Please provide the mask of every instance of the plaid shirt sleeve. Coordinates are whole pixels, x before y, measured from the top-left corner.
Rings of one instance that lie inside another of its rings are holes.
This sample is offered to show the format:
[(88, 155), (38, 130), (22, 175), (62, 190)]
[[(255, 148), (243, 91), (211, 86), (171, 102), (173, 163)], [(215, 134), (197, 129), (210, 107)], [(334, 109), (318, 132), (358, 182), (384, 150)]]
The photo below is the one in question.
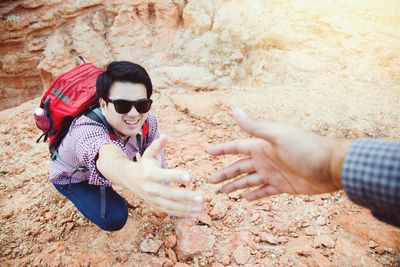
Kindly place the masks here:
[(400, 228), (400, 142), (390, 141), (368, 138), (361, 138), (354, 141), (346, 155), (343, 170), (343, 181), (344, 189), (350, 200), (371, 210), (374, 216), (381, 220), (396, 226)]
[(113, 144), (121, 148), (125, 152), (124, 146), (119, 142), (111, 140), (109, 136), (107, 128), (103, 125), (99, 123), (93, 121), (87, 118), (81, 124), (77, 124), (72, 127), (71, 126), (72, 138), (77, 141), (75, 142), (74, 151), (80, 163), (88, 168), (90, 174), (88, 184), (99, 185), (111, 186), (112, 182), (102, 175), (98, 170), (96, 166), (96, 162), (99, 149), (103, 146), (107, 144)]

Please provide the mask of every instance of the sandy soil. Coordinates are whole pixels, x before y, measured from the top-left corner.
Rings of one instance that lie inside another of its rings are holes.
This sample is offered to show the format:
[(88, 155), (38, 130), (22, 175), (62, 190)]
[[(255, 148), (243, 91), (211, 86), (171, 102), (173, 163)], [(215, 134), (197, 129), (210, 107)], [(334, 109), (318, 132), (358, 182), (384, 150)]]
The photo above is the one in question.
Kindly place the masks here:
[[(255, 117), (291, 123), (323, 135), (350, 138), (366, 136), (400, 140), (400, 65), (398, 27), (399, 19), (380, 10), (379, 4), (355, 13), (350, 24), (346, 12), (331, 13), (323, 17), (324, 10), (311, 10), (308, 14), (318, 13), (319, 24), (308, 25), (306, 21), (292, 22), (293, 46), (289, 40), (284, 47), (250, 51), (245, 55), (242, 63), (230, 66), (234, 72), (235, 86), (221, 86), (216, 90), (202, 92), (183, 88), (156, 88), (154, 111), (159, 121), (160, 130), (171, 137), (166, 152), (169, 166), (190, 170), (195, 178), (192, 187), (211, 196), (206, 212), (198, 219), (178, 219), (155, 211), (134, 196), (117, 187), (132, 205), (127, 225), (120, 232), (110, 233), (101, 231), (77, 212), (73, 206), (56, 192), (48, 181), (48, 152), (46, 143), (35, 144), (35, 140), (40, 134), (33, 122), (32, 111), (40, 99), (35, 99), (20, 106), (0, 112), (0, 224), (0, 266), (174, 266), (306, 266), (397, 266), (400, 262), (400, 230), (376, 220), (364, 209), (351, 203), (343, 192), (309, 197), (282, 195), (255, 202), (244, 201), (240, 192), (227, 195), (215, 195), (218, 186), (207, 183), (207, 176), (216, 169), (233, 161), (234, 157), (211, 158), (204, 151), (204, 145), (245, 136), (233, 122), (230, 116), (231, 106), (239, 106)], [(186, 60), (172, 53), (169, 59), (177, 65)], [(375, 16), (366, 15), (372, 9)]]

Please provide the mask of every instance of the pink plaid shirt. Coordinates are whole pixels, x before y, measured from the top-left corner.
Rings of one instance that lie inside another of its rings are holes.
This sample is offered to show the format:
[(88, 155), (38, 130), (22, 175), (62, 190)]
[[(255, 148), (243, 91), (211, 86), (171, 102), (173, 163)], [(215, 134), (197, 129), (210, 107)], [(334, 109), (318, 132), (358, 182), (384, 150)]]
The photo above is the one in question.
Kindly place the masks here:
[[(67, 134), (58, 149), (59, 158), (70, 165), (69, 167), (62, 163), (59, 159), (50, 161), (50, 180), (56, 184), (61, 184), (76, 183), (84, 181), (88, 181), (89, 184), (98, 185), (111, 186), (112, 182), (103, 176), (96, 168), (96, 161), (99, 149), (106, 144), (114, 144), (121, 148), (128, 157), (132, 160), (140, 150), (140, 145), (135, 136), (124, 138), (117, 133), (116, 140), (111, 140), (107, 128), (102, 124), (92, 120), (83, 115), (74, 120), (71, 125)], [(159, 137), (159, 133), (157, 127), (157, 120), (151, 112), (148, 114), (149, 132), (148, 139), (144, 147), (145, 150), (153, 141)], [(85, 172), (75, 171), (76, 166), (85, 167), (89, 170)], [(161, 167), (166, 168), (166, 163), (164, 153), (161, 154), (162, 163)]]

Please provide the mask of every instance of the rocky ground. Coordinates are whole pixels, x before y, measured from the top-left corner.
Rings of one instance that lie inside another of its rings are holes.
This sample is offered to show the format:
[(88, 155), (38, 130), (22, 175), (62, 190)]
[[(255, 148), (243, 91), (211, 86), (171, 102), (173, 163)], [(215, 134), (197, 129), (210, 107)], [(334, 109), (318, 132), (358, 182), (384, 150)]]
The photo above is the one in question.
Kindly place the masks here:
[[(38, 266), (243, 266), (395, 266), (399, 261), (400, 230), (382, 223), (373, 218), (368, 211), (351, 203), (343, 192), (309, 197), (282, 195), (255, 202), (248, 202), (242, 198), (240, 193), (225, 195), (214, 194), (218, 186), (208, 184), (206, 178), (213, 170), (230, 162), (233, 158), (213, 158), (204, 153), (204, 144), (224, 141), (243, 136), (231, 121), (228, 107), (215, 96), (207, 98), (212, 103), (192, 102), (192, 108), (186, 105), (188, 96), (181, 96), (173, 92), (164, 91), (156, 96), (157, 102), (155, 110), (160, 122), (161, 131), (169, 135), (171, 141), (166, 150), (169, 166), (190, 170), (196, 178), (192, 186), (196, 190), (208, 193), (211, 199), (204, 214), (197, 219), (179, 219), (154, 211), (140, 200), (124, 191), (119, 190), (133, 206), (127, 224), (121, 231), (114, 233), (103, 232), (78, 213), (73, 206), (56, 192), (47, 180), (48, 156), (46, 144), (34, 142), (39, 135), (30, 114), (38, 99), (1, 113), (1, 143), (0, 218), (2, 229), (0, 236), (1, 266), (33, 265)], [(360, 134), (362, 130), (338, 128), (349, 138)], [(320, 133), (331, 132), (330, 127), (316, 125), (314, 130)]]
[[(204, 146), (245, 136), (233, 122), (230, 115), (231, 107), (240, 106), (254, 117), (294, 124), (322, 135), (352, 139), (363, 136), (400, 140), (400, 55), (398, 1), (386, 0), (384, 5), (374, 1), (323, 1), (316, 7), (314, 1), (275, 1), (270, 6), (259, 0), (236, 1), (172, 1), (181, 5), (184, 26), (191, 25), (192, 32), (185, 30), (163, 39), (144, 31), (140, 42), (127, 38), (126, 32), (133, 28), (127, 22), (146, 25), (163, 29), (162, 12), (153, 26), (149, 18), (132, 20), (131, 10), (118, 11), (119, 6), (109, 1), (86, 1), (70, 7), (68, 3), (47, 8), (45, 4), (25, 1), (21, 8), (15, 1), (15, 12), (28, 15), (32, 7), (44, 13), (51, 8), (54, 26), (61, 13), (67, 18), (89, 14), (87, 23), (75, 24), (71, 21), (60, 26), (72, 26), (64, 31), (49, 31), (49, 41), (41, 35), (35, 59), (43, 76), (37, 82), (45, 81), (72, 64), (71, 55), (91, 51), (93, 62), (99, 64), (111, 58), (135, 60), (148, 69), (155, 85), (154, 112), (158, 118), (160, 131), (170, 136), (166, 154), (169, 167), (190, 170), (196, 180), (190, 186), (211, 196), (205, 211), (198, 219), (179, 219), (153, 210), (139, 199), (120, 188), (116, 188), (131, 203), (127, 225), (120, 232), (108, 233), (100, 230), (77, 212), (73, 206), (56, 192), (48, 181), (48, 152), (46, 143), (34, 143), (40, 134), (33, 121), (32, 111), (39, 102), (39, 98), (0, 112), (0, 266), (349, 266), (397, 266), (400, 262), (400, 230), (374, 219), (367, 210), (351, 203), (343, 192), (314, 196), (297, 196), (281, 195), (254, 202), (243, 200), (241, 192), (224, 195), (215, 193), (219, 186), (208, 184), (207, 178), (213, 171), (232, 162), (235, 157), (210, 157), (204, 151)], [(8, 42), (6, 47), (15, 47), (2, 60), (6, 78), (27, 60), (16, 61), (17, 47)], [(59, 8), (79, 8), (79, 12), (59, 12)], [(175, 13), (165, 12), (177, 20), (182, 28), (182, 20)], [(21, 82), (27, 86), (26, 78), (13, 81), (15, 88)], [(6, 19), (17, 24), (11, 12)], [(21, 77), (16, 70), (13, 78)]]

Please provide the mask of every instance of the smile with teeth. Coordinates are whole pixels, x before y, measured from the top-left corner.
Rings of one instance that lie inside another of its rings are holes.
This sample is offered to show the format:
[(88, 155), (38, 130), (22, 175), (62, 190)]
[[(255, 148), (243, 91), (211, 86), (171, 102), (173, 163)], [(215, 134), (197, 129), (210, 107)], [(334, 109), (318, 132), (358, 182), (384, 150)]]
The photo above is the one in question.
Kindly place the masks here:
[(125, 123), (132, 126), (133, 125), (135, 125), (141, 120), (139, 119), (135, 120), (124, 120)]

